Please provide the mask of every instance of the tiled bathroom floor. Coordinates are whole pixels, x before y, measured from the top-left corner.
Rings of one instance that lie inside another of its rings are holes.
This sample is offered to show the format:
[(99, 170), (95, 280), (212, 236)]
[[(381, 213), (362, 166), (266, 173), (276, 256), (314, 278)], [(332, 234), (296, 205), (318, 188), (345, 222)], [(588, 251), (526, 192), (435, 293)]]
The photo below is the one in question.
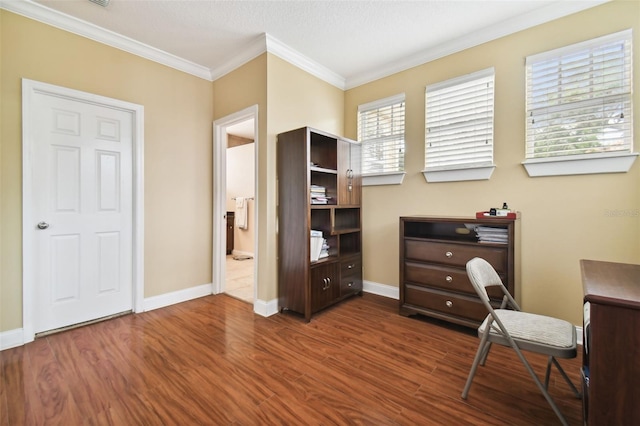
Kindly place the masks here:
[(226, 255), (226, 272), (225, 293), (231, 296), (250, 303), (254, 302), (254, 258), (243, 260), (234, 260), (232, 255)]

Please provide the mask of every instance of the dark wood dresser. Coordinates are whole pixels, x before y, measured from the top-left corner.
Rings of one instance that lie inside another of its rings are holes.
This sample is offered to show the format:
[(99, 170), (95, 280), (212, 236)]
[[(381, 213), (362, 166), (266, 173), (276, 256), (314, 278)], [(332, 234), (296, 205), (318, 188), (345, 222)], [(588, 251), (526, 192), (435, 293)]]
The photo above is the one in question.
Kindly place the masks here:
[(588, 260), (580, 260), (585, 303), (583, 335), (583, 360), (582, 375), (584, 418), (584, 423), (588, 425), (640, 425), (640, 265)]
[[(516, 265), (516, 219), (496, 218), (477, 219), (475, 218), (413, 216), (400, 218), (400, 280), (400, 291), (399, 312), (403, 315), (421, 314), (471, 327), (478, 327), (487, 315), (486, 309), (478, 297), (466, 274), (466, 262), (475, 257), (481, 257), (488, 261), (498, 273), (509, 292), (515, 297)], [(498, 289), (490, 289), (489, 294), (496, 306), (500, 304), (502, 292)]]

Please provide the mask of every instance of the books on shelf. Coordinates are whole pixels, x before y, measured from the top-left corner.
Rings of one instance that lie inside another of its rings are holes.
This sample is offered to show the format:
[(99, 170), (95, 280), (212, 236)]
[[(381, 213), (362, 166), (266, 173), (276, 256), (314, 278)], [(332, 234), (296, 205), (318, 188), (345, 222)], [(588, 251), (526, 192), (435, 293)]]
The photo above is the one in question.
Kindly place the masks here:
[(313, 262), (325, 257), (329, 257), (329, 246), (327, 242), (323, 237), (322, 231), (316, 230), (311, 230), (310, 241), (310, 260)]
[(507, 228), (484, 226), (478, 226), (476, 229), (476, 233), (478, 237), (479, 242), (496, 243), (508, 244), (508, 232)]
[(330, 197), (326, 197), (326, 189), (324, 186), (316, 185), (311, 184), (310, 189), (310, 198), (311, 204), (329, 204)]

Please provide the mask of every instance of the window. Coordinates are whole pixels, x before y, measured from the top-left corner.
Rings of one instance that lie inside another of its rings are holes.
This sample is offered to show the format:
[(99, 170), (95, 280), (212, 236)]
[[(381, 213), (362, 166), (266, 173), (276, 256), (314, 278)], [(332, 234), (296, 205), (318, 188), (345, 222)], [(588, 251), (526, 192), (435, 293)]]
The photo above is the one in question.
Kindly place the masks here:
[(405, 127), (405, 94), (394, 96), (358, 106), (358, 140), (362, 145), (362, 164), (363, 184), (368, 185), (401, 183), (404, 175)]
[(488, 179), (495, 168), (493, 161), (494, 76), (494, 69), (490, 68), (471, 74), (427, 86), (425, 99), (425, 178), (429, 182)]
[[(528, 57), (526, 61), (526, 157), (525, 166), (530, 175), (575, 174), (621, 171), (608, 169), (612, 157), (622, 157), (624, 163), (632, 164), (635, 155), (632, 155), (632, 90), (631, 29), (622, 32)], [(536, 172), (536, 164), (553, 163), (556, 171), (549, 169), (545, 172)], [(590, 159), (606, 159), (598, 163), (590, 162)], [(575, 160), (572, 165), (567, 165), (566, 160)]]

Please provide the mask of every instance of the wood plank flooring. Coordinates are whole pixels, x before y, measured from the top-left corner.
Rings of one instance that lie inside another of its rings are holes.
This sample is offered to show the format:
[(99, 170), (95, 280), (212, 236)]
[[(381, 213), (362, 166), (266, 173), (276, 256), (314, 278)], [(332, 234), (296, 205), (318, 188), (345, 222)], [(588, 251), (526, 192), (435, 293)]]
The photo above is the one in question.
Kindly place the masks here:
[[(0, 352), (0, 425), (334, 425), (555, 425), (560, 423), (512, 350), (494, 345), (485, 367), (480, 367), (466, 402), (460, 396), (478, 343), (475, 331), (424, 319), (406, 318), (397, 314), (397, 301), (368, 294), (348, 300), (313, 317), (310, 323), (290, 313), (264, 318), (254, 314), (250, 305), (225, 295), (210, 296), (142, 314), (126, 316), (44, 337), (24, 346)], [(582, 423), (581, 401), (575, 398), (555, 370), (549, 391), (572, 426)], [(579, 381), (580, 358), (560, 361), (576, 385)], [(530, 361), (542, 377), (546, 363), (544, 357), (530, 355)]]

